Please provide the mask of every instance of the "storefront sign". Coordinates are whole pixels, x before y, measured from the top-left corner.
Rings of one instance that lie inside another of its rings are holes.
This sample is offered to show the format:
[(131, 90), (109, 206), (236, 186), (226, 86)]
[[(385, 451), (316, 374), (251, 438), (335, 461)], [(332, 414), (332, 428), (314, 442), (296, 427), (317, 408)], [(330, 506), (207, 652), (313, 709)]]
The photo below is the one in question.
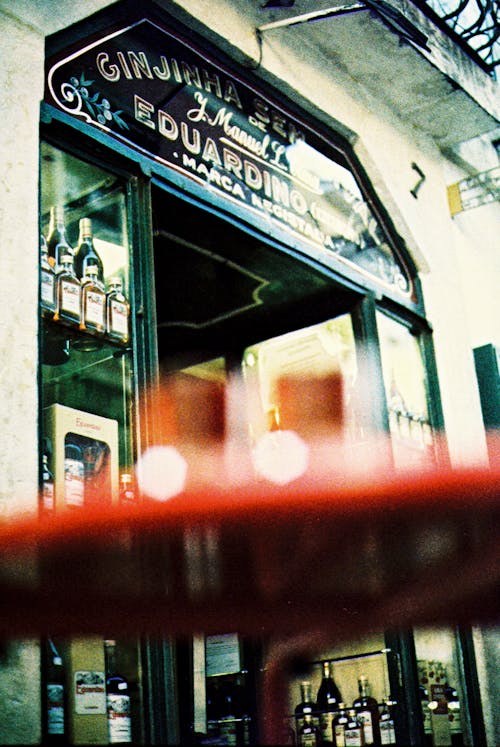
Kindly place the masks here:
[(266, 98), (257, 90), (150, 20), (144, 19), (130, 26), (91, 43), (59, 59), (47, 61), (46, 101), (123, 141), (141, 152), (257, 213), (323, 251), (337, 256), (400, 291), (409, 292), (407, 275), (395, 258), (343, 155), (318, 134)]
[(466, 210), (490, 203), (500, 201), (500, 165), (489, 170), (482, 172), (453, 184), (448, 187), (448, 198), (450, 210), (452, 216)]

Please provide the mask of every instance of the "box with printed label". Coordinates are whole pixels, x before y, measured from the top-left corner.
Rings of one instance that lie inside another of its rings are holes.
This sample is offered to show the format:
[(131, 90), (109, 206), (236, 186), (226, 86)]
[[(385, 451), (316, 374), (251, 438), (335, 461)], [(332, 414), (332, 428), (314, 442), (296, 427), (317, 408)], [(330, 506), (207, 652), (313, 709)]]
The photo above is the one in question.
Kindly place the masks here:
[(59, 404), (54, 404), (44, 410), (44, 424), (47, 440), (50, 445), (49, 451), (54, 483), (54, 506), (56, 510), (78, 508), (99, 504), (104, 506), (118, 501), (118, 424), (116, 420), (89, 413)]

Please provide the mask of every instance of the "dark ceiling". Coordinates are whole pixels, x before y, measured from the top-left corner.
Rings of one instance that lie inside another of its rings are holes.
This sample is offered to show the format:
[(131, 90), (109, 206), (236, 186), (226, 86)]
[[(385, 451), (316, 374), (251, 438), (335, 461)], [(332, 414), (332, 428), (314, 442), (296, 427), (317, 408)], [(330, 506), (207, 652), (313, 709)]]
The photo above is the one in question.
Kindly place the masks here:
[(160, 360), (182, 358), (183, 362), (239, 353), (250, 344), (334, 317), (352, 307), (357, 300), (354, 293), (338, 285), (326, 275), (216, 215), (173, 196), (157, 187), (153, 195), (155, 274), (159, 350)]

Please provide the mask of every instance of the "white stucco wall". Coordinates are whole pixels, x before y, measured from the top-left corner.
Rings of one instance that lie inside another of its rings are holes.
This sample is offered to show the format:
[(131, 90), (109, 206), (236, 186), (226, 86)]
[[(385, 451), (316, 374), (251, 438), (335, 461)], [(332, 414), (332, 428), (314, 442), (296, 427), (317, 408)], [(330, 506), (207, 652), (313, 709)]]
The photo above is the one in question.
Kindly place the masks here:
[[(0, 232), (1, 239), (0, 275), (3, 279), (0, 297), (0, 384), (2, 392), (0, 418), (0, 521), (19, 513), (37, 511), (38, 458), (37, 407), (37, 312), (33, 302), (37, 297), (38, 266), (38, 130), (39, 102), (43, 88), (43, 36), (32, 28), (4, 14), (0, 11), (0, 24), (2, 31), (0, 50)], [(40, 738), (39, 650), (36, 642), (16, 641), (7, 644), (0, 660), (0, 744), (36, 744)]]

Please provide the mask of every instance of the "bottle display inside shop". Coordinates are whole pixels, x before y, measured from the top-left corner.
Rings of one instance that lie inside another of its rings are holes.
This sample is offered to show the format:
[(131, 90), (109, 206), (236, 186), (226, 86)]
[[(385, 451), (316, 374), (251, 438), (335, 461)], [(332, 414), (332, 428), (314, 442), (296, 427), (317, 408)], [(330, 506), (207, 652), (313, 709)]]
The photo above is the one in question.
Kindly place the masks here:
[(106, 676), (106, 707), (109, 744), (125, 744), (132, 742), (131, 707), (128, 679), (118, 673), (116, 662), (116, 641), (109, 638), (104, 641)]
[(298, 744), (301, 747), (318, 747), (322, 744), (320, 731), (313, 721), (313, 716), (309, 713), (304, 713), (303, 722), (298, 732)]
[(106, 327), (108, 336), (113, 339), (123, 342), (127, 342), (129, 338), (129, 304), (123, 290), (123, 285), (121, 279), (117, 276), (112, 276), (109, 281), (109, 285), (106, 300)]
[(84, 503), (85, 481), (85, 467), (82, 449), (75, 439), (72, 439), (72, 434), (67, 434), (65, 441), (64, 472), (64, 502), (66, 507), (73, 508), (78, 508), (82, 507)]
[(370, 685), (366, 676), (360, 676), (358, 679), (358, 685), (359, 695), (354, 701), (353, 706), (359, 719), (363, 726), (364, 738), (365, 745), (380, 745), (379, 717), (379, 713), (377, 700), (371, 696), (371, 692)]
[(345, 738), (345, 730), (346, 726), (349, 721), (345, 704), (341, 701), (338, 705), (338, 710), (334, 717), (332, 724), (332, 734), (335, 747), (345, 747), (346, 743)]
[(56, 275), (53, 264), (49, 261), (48, 246), (44, 235), (40, 233), (40, 302), (42, 310), (52, 316), (55, 312), (57, 307), (56, 288)]
[(365, 743), (363, 725), (357, 716), (355, 709), (349, 709), (347, 716), (348, 720), (344, 728), (345, 747), (364, 747)]
[(105, 315), (106, 297), (103, 284), (99, 280), (98, 273), (99, 271), (97, 265), (90, 264), (84, 267), (84, 274), (81, 283), (82, 288), (81, 295), (81, 319), (80, 328), (92, 331), (101, 334), (105, 332)]
[(81, 284), (75, 274), (73, 264), (73, 257), (69, 254), (64, 254), (61, 258), (61, 264), (56, 277), (57, 281), (57, 309), (54, 315), (54, 319), (59, 320), (64, 320), (73, 324), (79, 325), (81, 321)]
[(78, 247), (75, 253), (74, 262), (75, 274), (80, 280), (86, 276), (88, 268), (92, 266), (97, 267), (97, 277), (100, 283), (104, 284), (104, 273), (102, 260), (94, 246), (93, 235), (92, 222), (90, 218), (86, 217), (79, 220), (79, 232)]
[(42, 509), (46, 512), (52, 512), (55, 506), (54, 481), (53, 475), (49, 467), (49, 455), (45, 452), (42, 456)]
[(62, 258), (67, 255), (73, 257), (74, 251), (66, 237), (65, 212), (63, 206), (56, 205), (50, 208), (50, 220), (47, 241), (49, 261), (57, 272), (62, 264)]
[(380, 714), (379, 719), (380, 741), (381, 745), (396, 745), (396, 738), (394, 720), (391, 710), (393, 703), (390, 699), (386, 699), (383, 704)]
[(59, 743), (66, 743), (66, 705), (65, 672), (62, 658), (53, 640), (50, 637), (46, 639), (44, 647), (46, 668), (45, 672), (46, 682), (45, 709), (47, 739), (50, 744)]
[(316, 726), (317, 725), (316, 710), (316, 704), (313, 700), (312, 691), (312, 683), (309, 681), (304, 681), (300, 683), (301, 700), (295, 707), (294, 712), (296, 727), (296, 733), (299, 734), (300, 729), (304, 722), (304, 717), (309, 714), (313, 716), (313, 720)]
[(317, 693), (316, 702), (317, 711), (319, 719), (322, 742), (329, 745), (332, 741), (332, 724), (334, 716), (342, 699), (340, 692), (331, 674), (331, 666), (330, 662), (326, 661), (322, 663), (323, 674), (321, 682)]

